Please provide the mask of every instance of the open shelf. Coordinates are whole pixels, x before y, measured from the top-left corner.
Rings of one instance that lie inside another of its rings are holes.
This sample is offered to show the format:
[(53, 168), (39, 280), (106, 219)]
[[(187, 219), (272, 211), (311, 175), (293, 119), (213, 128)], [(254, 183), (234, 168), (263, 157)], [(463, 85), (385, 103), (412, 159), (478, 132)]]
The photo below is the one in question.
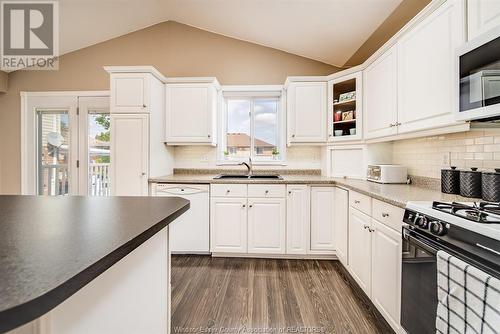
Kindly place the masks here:
[(356, 122), (356, 119), (352, 119), (352, 120), (334, 121), (333, 124), (341, 124), (348, 123), (352, 123)]
[(351, 100), (346, 100), (338, 102), (334, 102), (333, 105), (336, 106), (351, 104), (355, 104), (356, 100), (357, 99), (349, 99)]

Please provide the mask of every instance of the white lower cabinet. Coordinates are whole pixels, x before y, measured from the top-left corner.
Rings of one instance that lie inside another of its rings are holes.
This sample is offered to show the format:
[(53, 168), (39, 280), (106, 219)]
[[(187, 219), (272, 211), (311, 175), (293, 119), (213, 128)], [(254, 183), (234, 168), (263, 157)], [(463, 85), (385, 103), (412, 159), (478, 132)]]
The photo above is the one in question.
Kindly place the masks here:
[(368, 296), (370, 296), (371, 284), (371, 234), (369, 229), (371, 224), (371, 217), (351, 207), (350, 209), (349, 230), (349, 261), (348, 259), (350, 271), (353, 277)]
[(371, 260), (372, 276), (372, 289), (371, 298), (373, 302), (391, 326), (397, 333), (400, 329), (400, 309), (401, 287), (401, 261), (402, 243), (401, 234), (377, 221), (372, 218), (372, 255)]
[(336, 187), (334, 191), (334, 218), (333, 222), (334, 228), (334, 243), (336, 247), (336, 254), (340, 262), (346, 267), (348, 263), (348, 242), (349, 214), (348, 191), (344, 189)]
[(288, 185), (287, 188), (286, 211), (286, 238), (287, 242), (286, 249), (286, 254), (307, 254), (310, 248), (310, 188), (306, 185)]
[(211, 252), (243, 253), (247, 252), (247, 198), (220, 198), (216, 197), (211, 199), (211, 211), (210, 215), (211, 231)]
[[(402, 243), (401, 229), (404, 211), (402, 209), (369, 197), (369, 202), (365, 199), (361, 201), (363, 195), (350, 191), (349, 224), (348, 270), (354, 279), (365, 292), (396, 333), (401, 333), (400, 317), (401, 301), (401, 265)], [(372, 210), (370, 216), (354, 207), (354, 203), (362, 204), (361, 209), (369, 206)], [(386, 219), (381, 221), (376, 219)]]
[(286, 211), (284, 198), (248, 198), (248, 253), (279, 254), (284, 254), (286, 249)]
[(317, 251), (326, 253), (335, 251), (334, 238), (334, 230), (333, 226), (334, 216), (334, 187), (311, 187), (311, 246), (310, 248), (313, 253)]

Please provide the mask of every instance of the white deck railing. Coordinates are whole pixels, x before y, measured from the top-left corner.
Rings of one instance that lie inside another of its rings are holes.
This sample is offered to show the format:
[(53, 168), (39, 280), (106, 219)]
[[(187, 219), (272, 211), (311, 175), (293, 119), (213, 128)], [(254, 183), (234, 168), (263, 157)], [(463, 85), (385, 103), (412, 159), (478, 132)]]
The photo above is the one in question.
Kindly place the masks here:
[(89, 166), (88, 195), (93, 196), (111, 196), (110, 182), (109, 169), (110, 163), (91, 163)]
[[(52, 196), (67, 195), (69, 191), (69, 175), (68, 166), (63, 164), (52, 164), (50, 165), (42, 165), (42, 170), (39, 177), (40, 181), (39, 189), (44, 190), (39, 194)], [(110, 186), (109, 163), (90, 163), (88, 171), (88, 196), (111, 196), (111, 191)]]

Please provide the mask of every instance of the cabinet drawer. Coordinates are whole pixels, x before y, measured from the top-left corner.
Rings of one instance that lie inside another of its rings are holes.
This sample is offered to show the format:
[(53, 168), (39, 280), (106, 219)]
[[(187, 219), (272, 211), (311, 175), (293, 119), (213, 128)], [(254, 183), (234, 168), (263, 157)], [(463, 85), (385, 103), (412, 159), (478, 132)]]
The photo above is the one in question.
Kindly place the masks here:
[(399, 232), (401, 232), (403, 218), (404, 214), (404, 210), (400, 208), (378, 200), (373, 199), (373, 207), (372, 218), (373, 218), (391, 228)]
[(211, 187), (211, 196), (220, 197), (247, 197), (247, 185), (245, 184), (212, 184)]
[(370, 197), (353, 191), (349, 191), (349, 202), (351, 207), (355, 208), (368, 215), (371, 215), (371, 199)]
[(263, 198), (267, 197), (270, 198), (280, 198), (278, 197), (284, 198), (286, 195), (286, 185), (269, 185), (259, 184), (257, 185), (248, 185), (248, 197), (252, 197)]

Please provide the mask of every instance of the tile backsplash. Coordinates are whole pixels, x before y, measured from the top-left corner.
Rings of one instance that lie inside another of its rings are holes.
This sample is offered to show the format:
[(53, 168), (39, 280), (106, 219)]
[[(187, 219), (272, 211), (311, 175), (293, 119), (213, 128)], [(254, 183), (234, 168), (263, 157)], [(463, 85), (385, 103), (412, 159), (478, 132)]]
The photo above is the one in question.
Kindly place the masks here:
[[(217, 148), (209, 146), (176, 146), (174, 149), (174, 154), (175, 168), (223, 168), (234, 169), (234, 166), (217, 166)], [(309, 146), (295, 146), (286, 148), (286, 165), (282, 166), (259, 166), (256, 164), (256, 169), (321, 169), (321, 147)]]
[(393, 163), (407, 166), (409, 175), (433, 178), (440, 178), (440, 172), (442, 168), (453, 166), (463, 169), (464, 168), (477, 167), (481, 170), (491, 170), (494, 168), (500, 168), (500, 129), (473, 129), (472, 131), (397, 141), (393, 142)]

